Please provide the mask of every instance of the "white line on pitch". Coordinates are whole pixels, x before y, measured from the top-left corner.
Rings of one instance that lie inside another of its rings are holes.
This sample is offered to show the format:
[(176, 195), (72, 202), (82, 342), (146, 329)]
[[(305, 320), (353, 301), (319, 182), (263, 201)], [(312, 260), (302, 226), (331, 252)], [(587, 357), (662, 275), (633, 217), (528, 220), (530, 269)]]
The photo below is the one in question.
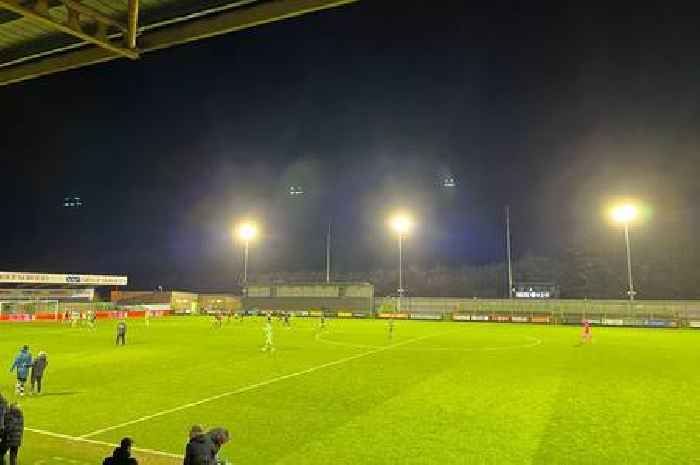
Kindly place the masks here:
[(338, 365), (361, 358), (424, 339), (438, 335), (436, 334), (409, 339), (403, 342), (391, 345), (340, 359), (303, 370), (273, 378), (236, 389), (179, 406), (115, 425), (90, 432), (78, 437), (82, 439), (89, 438), (110, 431), (146, 421), (151, 419), (180, 411), (229, 396), (243, 393), (281, 381), (311, 373), (326, 368)]
[[(117, 444), (96, 440), (88, 439), (81, 437), (77, 437), (59, 433), (33, 428), (25, 427), (26, 430), (34, 433), (75, 442), (80, 442), (102, 446), (117, 447)], [(182, 454), (176, 454), (168, 452), (138, 447), (132, 447), (132, 450), (145, 453), (180, 459), (184, 458)]]

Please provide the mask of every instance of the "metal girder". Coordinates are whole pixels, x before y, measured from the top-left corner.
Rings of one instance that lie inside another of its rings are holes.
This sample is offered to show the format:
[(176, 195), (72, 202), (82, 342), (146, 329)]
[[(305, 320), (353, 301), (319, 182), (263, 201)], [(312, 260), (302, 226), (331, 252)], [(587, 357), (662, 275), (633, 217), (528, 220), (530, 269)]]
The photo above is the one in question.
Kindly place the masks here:
[(127, 44), (130, 49), (136, 49), (136, 40), (138, 28), (139, 0), (129, 0), (128, 5), (128, 21), (127, 40)]
[[(237, 8), (183, 22), (152, 29), (147, 26), (141, 28), (139, 39), (139, 50), (143, 53), (162, 49), (227, 33), (278, 21), (359, 1), (360, 0), (274, 0), (241, 8)], [(121, 58), (107, 49), (83, 48), (58, 55), (53, 55), (22, 64), (0, 68), (0, 86), (15, 83), (45, 75)], [(7, 1), (0, 0), (0, 6)]]
[[(60, 0), (67, 11), (67, 19), (65, 23), (58, 22), (49, 15), (49, 0), (37, 0), (31, 8), (25, 6), (18, 0), (0, 0), (0, 7), (9, 10), (45, 27), (55, 29), (78, 38), (84, 41), (98, 46), (118, 55), (133, 59), (140, 58), (137, 50), (125, 48), (111, 41), (107, 37), (109, 27), (114, 27), (126, 34), (127, 28), (116, 21), (86, 6), (75, 0)], [(98, 25), (94, 34), (84, 31), (80, 20), (81, 15), (88, 17)]]

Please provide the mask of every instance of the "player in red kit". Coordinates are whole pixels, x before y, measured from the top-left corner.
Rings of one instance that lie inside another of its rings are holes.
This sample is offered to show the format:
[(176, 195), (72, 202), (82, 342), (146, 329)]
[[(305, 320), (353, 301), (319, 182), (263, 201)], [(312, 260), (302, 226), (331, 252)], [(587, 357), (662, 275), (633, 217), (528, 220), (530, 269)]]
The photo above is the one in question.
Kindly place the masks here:
[(586, 343), (589, 342), (590, 344), (592, 337), (591, 328), (591, 324), (589, 320), (584, 319), (582, 322), (583, 326), (582, 330), (581, 339), (582, 343)]

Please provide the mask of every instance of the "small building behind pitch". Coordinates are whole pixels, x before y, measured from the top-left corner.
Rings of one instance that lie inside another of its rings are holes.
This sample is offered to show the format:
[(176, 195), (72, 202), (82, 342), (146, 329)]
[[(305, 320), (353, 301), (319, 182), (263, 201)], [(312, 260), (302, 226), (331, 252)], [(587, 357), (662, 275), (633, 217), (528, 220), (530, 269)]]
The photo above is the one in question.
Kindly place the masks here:
[(111, 291), (111, 300), (113, 304), (124, 307), (132, 306), (155, 305), (169, 305), (171, 312), (175, 314), (193, 314), (198, 312), (198, 294), (192, 292), (182, 291), (164, 291), (157, 290), (153, 291)]

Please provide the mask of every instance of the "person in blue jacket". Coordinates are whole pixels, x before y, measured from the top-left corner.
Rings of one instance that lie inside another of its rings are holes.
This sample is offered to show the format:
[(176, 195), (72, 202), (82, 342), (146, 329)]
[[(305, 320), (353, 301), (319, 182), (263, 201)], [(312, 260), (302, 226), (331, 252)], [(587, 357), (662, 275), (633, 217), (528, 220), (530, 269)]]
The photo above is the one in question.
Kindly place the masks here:
[(12, 373), (16, 368), (17, 383), (15, 392), (21, 396), (24, 396), (24, 387), (27, 381), (29, 370), (32, 365), (32, 357), (29, 351), (29, 347), (25, 345), (16, 357), (10, 370)]

